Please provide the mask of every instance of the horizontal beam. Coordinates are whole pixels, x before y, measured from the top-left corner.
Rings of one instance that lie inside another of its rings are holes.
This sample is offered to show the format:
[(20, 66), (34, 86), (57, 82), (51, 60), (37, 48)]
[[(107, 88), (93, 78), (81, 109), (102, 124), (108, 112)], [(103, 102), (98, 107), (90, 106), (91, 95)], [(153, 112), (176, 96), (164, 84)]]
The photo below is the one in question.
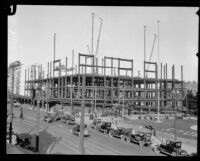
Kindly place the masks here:
[(81, 56), (90, 57), (94, 57), (94, 55), (91, 55), (79, 53), (80, 58)]
[(124, 70), (132, 70), (132, 68), (119, 68), (117, 69)]
[(120, 58), (108, 57), (105, 56), (105, 59), (111, 59), (115, 60), (128, 61), (132, 62), (132, 59), (124, 59)]
[(55, 60), (52, 62), (56, 63), (61, 61), (61, 59), (57, 59), (59, 60)]
[(155, 62), (149, 62), (145, 61), (144, 63), (149, 64), (158, 64)]
[(149, 72), (156, 73), (156, 71), (150, 70), (145, 70), (145, 72)]

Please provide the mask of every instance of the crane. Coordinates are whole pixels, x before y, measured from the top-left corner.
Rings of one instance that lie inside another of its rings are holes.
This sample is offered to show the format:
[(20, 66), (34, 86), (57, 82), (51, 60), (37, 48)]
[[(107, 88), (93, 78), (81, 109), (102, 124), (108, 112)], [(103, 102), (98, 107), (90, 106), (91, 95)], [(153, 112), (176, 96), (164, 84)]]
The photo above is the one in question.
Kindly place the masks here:
[[(152, 56), (155, 44), (155, 43), (157, 36), (158, 35), (154, 34), (154, 39), (152, 48), (151, 53), (149, 60), (150, 63)], [(149, 68), (149, 63), (147, 69), (148, 71)], [(148, 73), (147, 72), (147, 74), (148, 74)]]

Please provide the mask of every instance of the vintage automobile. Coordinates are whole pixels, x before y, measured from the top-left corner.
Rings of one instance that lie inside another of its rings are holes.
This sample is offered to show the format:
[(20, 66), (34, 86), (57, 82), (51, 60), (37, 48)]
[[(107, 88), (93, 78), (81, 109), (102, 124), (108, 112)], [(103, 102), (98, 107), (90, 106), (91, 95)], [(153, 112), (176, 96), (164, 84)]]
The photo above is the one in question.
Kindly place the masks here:
[(113, 129), (109, 131), (109, 136), (111, 137), (115, 137), (119, 138), (124, 141), (126, 137), (130, 132), (131, 134), (132, 129), (131, 128), (127, 128), (119, 127), (117, 129)]
[(96, 129), (97, 129), (97, 125), (100, 125), (102, 120), (101, 118), (95, 118), (91, 124), (91, 128)]
[[(73, 134), (75, 134), (80, 136), (80, 124), (75, 123), (77, 124), (69, 131)], [(87, 126), (85, 123), (84, 131), (84, 135), (85, 137), (89, 136), (89, 131), (87, 130)]]
[(67, 124), (67, 125), (71, 124), (69, 125), (74, 124), (76, 123), (75, 116), (70, 114), (65, 114), (61, 119), (61, 121)]
[(97, 130), (104, 133), (104, 134), (108, 134), (110, 131), (111, 130), (112, 130), (111, 126), (111, 122), (107, 121), (102, 121), (102, 123), (101, 124), (97, 124), (96, 130)]
[(57, 121), (59, 119), (58, 114), (57, 112), (46, 112), (44, 116), (42, 117), (42, 121), (47, 121), (49, 123), (50, 122)]
[(127, 142), (131, 142), (139, 144), (139, 146), (142, 148), (145, 144), (145, 146), (149, 146), (151, 143), (151, 135), (152, 135), (151, 131), (147, 130), (149, 131), (143, 130), (139, 130), (137, 131), (136, 131), (129, 133), (128, 134), (125, 138), (125, 139)]
[(31, 149), (31, 135), (27, 133), (20, 133), (22, 134), (13, 133), (12, 136), (11, 142), (13, 145), (17, 145), (24, 148), (29, 149)]
[(166, 140), (166, 143), (164, 143), (164, 142), (159, 145), (157, 145), (154, 147), (154, 151), (157, 153), (162, 153), (172, 156), (188, 156), (188, 154), (185, 150), (181, 149), (181, 145), (182, 143), (183, 142), (179, 141)]
[(20, 107), (22, 105), (18, 102), (15, 102), (14, 105), (14, 107)]

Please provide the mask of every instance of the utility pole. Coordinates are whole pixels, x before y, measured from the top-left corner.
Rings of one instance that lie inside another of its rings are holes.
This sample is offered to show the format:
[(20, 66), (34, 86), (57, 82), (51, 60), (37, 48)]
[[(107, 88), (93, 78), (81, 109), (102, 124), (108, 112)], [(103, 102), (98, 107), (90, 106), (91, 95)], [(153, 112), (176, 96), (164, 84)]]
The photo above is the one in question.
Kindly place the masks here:
[(176, 139), (176, 103), (175, 96), (176, 92), (173, 88), (172, 94), (173, 98), (173, 102), (174, 114), (174, 142)]
[(85, 110), (85, 74), (83, 74), (82, 77), (82, 93), (81, 108), (81, 116), (80, 131), (80, 152), (83, 156), (85, 154), (84, 141), (84, 127), (85, 129), (84, 125), (85, 126), (84, 122)]
[(96, 85), (95, 88), (95, 103), (94, 101), (95, 105), (95, 113), (96, 111)]
[(40, 113), (40, 107), (41, 93), (41, 80), (40, 82), (41, 76), (41, 71), (38, 70), (38, 82), (39, 80), (38, 87), (37, 102), (37, 127), (36, 142), (36, 152), (39, 152), (39, 127)]
[(159, 124), (160, 120), (160, 86), (159, 82), (160, 84), (159, 75), (159, 71), (160, 61), (159, 48), (159, 37), (160, 39), (159, 30), (159, 19), (158, 21), (158, 66), (157, 70), (158, 74), (158, 82), (157, 80), (158, 86), (157, 85), (158, 89), (158, 116), (157, 121)]
[(16, 69), (12, 68), (11, 71), (12, 69), (12, 80), (11, 95), (11, 109), (10, 107), (11, 115), (11, 119), (9, 129), (9, 142), (12, 143), (12, 128), (13, 114), (13, 97), (14, 83), (14, 70)]
[(91, 49), (91, 54), (93, 54), (93, 38), (94, 24), (94, 13), (92, 13), (92, 36)]
[(36, 141), (36, 152), (39, 152), (39, 126), (40, 112), (40, 101), (38, 97), (37, 102), (37, 128)]
[(125, 84), (124, 82), (123, 95), (123, 101), (122, 114), (122, 127), (124, 124), (124, 101), (125, 89)]

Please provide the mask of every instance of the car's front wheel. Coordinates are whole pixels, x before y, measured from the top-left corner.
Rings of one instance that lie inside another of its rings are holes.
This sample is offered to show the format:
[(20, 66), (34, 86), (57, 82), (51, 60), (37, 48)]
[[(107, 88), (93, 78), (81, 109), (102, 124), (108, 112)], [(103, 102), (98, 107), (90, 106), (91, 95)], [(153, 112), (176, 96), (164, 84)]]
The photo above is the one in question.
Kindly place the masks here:
[(157, 145), (156, 147), (155, 145), (154, 150), (156, 153), (160, 153), (159, 147)]
[(95, 130), (99, 131), (99, 127), (97, 126), (96, 125)]
[(129, 137), (127, 137), (126, 140), (129, 144), (131, 142), (131, 138)]
[(125, 140), (125, 136), (123, 135), (120, 136), (120, 137), (123, 142)]
[(111, 137), (113, 137), (113, 134), (111, 130), (109, 133), (110, 138)]
[(108, 130), (106, 128), (104, 131), (104, 134), (107, 134), (108, 132)]
[(176, 152), (172, 152), (171, 155), (173, 156), (177, 156)]

